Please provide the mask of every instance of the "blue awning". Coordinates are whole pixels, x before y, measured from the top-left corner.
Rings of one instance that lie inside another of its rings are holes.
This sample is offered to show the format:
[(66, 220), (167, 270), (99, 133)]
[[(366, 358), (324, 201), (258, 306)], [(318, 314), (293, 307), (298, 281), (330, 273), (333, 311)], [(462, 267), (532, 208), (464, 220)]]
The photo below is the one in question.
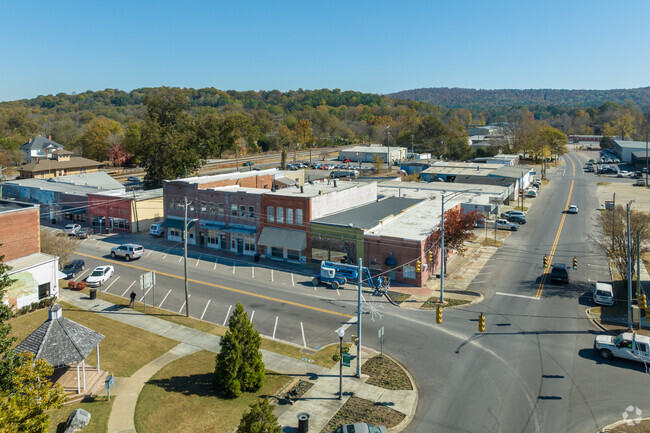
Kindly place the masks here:
[[(161, 225), (161, 227), (174, 228), (172, 229), (183, 230), (184, 228), (184, 220), (167, 218)], [(190, 229), (194, 226), (195, 220), (188, 220), (188, 229)]]
[(255, 228), (242, 226), (234, 226), (232, 225), (227, 228), (222, 229), (229, 232), (239, 233), (252, 234), (256, 233), (257, 230)]
[(201, 228), (208, 229), (224, 229), (225, 227), (225, 223), (219, 222), (200, 222), (200, 224)]
[(86, 208), (72, 207), (63, 207), (62, 210), (62, 212), (66, 213), (75, 214), (82, 214), (86, 212)]

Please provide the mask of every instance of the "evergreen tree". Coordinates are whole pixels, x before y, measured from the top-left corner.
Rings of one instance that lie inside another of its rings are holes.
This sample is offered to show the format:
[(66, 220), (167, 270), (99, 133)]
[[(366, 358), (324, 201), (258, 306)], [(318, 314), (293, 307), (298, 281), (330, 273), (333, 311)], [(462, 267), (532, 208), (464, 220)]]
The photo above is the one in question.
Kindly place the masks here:
[(237, 433), (281, 433), (281, 426), (278, 424), (277, 417), (272, 413), (273, 409), (267, 398), (257, 403), (251, 404), (251, 410), (243, 415), (237, 430)]
[(0, 256), (0, 391), (8, 391), (13, 390), (14, 386), (13, 379), (14, 372), (19, 363), (19, 357), (10, 349), (16, 338), (9, 337), (11, 326), (8, 322), (12, 315), (10, 307), (2, 302), (4, 300), (7, 288), (12, 284), (13, 280), (9, 278), (8, 273), (10, 269), (3, 261), (4, 255)]
[(220, 342), (221, 349), (216, 358), (215, 379), (218, 390), (232, 397), (237, 397), (243, 393), (259, 390), (264, 383), (265, 375), (264, 364), (262, 360), (262, 355), (259, 350), (261, 343), (261, 338), (249, 320), (242, 304), (238, 303), (229, 321), (229, 329)]

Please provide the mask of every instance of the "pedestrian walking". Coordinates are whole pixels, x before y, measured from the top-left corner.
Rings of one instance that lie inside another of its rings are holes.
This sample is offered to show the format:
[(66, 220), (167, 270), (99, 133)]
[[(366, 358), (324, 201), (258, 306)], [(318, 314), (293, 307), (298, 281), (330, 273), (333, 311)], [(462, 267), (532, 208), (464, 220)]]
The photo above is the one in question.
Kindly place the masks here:
[(129, 307), (131, 307), (135, 308), (135, 304), (136, 294), (133, 290), (130, 295), (130, 302)]

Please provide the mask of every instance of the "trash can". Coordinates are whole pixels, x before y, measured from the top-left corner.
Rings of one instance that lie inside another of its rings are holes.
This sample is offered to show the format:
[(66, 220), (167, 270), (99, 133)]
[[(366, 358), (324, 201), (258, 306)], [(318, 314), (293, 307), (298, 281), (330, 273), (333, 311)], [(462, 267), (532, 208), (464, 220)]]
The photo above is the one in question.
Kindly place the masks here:
[(255, 254), (254, 257), (254, 262), (259, 262), (260, 258), (260, 255), (259, 254)]
[(298, 432), (301, 433), (308, 433), (309, 427), (309, 419), (310, 415), (306, 412), (302, 412), (297, 415), (298, 423)]
[(90, 289), (89, 294), (91, 300), (92, 300), (96, 299), (97, 295), (97, 289)]

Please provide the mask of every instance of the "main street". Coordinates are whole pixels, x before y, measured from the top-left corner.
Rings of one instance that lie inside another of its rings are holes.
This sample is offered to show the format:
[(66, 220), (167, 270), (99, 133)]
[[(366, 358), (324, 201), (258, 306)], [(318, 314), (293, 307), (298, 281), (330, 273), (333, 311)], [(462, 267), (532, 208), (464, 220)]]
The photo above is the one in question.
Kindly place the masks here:
[[(433, 313), (396, 308), (367, 292), (364, 307), (379, 313), (363, 315), (363, 343), (378, 349), (377, 329), (386, 328), (384, 350), (404, 364), (414, 377), (420, 396), (417, 414), (407, 432), (560, 432), (564, 431), (591, 432), (619, 418), (629, 404), (650, 413), (642, 382), (648, 377), (643, 366), (620, 361), (601, 362), (592, 351), (593, 339), (598, 330), (585, 315), (592, 281), (607, 279), (606, 262), (588, 238), (594, 231), (594, 217), (599, 207), (595, 192), (596, 177), (584, 175), (581, 160), (575, 153), (564, 157), (565, 166), (550, 174), (551, 181), (536, 199), (525, 202), (531, 207), (525, 227), (508, 238), (470, 288), (485, 295), (483, 303), (444, 312), (443, 325), (434, 325)], [(337, 291), (324, 286), (312, 287), (308, 270), (283, 271), (255, 264), (193, 254), (189, 262), (190, 315), (224, 325), (235, 303), (242, 302), (262, 334), (313, 349), (339, 340), (334, 331), (356, 314), (356, 292), (351, 285)], [(101, 264), (114, 264), (117, 273), (102, 289), (123, 297), (136, 287), (139, 300), (142, 296), (136, 279), (149, 269), (158, 271), (156, 293), (147, 293), (147, 302), (177, 312), (184, 312), (183, 265), (179, 248), (160, 242), (141, 259), (130, 263), (109, 259), (110, 246), (128, 241), (126, 237), (116, 236), (103, 240), (87, 239), (77, 251), (89, 268)], [(542, 258), (545, 253), (555, 262), (570, 264), (575, 255), (579, 260), (579, 270), (570, 272), (570, 285), (556, 286), (543, 276)], [(482, 311), (487, 317), (487, 331), (481, 335), (477, 331), (477, 317)], [(581, 212), (575, 216), (562, 213), (569, 204), (576, 204)], [(351, 326), (348, 335), (357, 331)]]

